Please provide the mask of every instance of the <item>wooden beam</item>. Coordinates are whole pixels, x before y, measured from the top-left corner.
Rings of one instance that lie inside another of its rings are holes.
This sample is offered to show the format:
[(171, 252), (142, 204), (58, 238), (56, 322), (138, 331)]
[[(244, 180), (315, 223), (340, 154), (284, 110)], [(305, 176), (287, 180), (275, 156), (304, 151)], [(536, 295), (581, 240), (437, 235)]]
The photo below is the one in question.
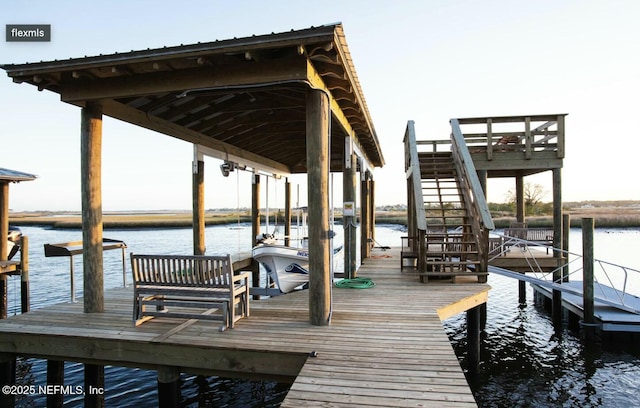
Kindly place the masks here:
[(83, 248), (84, 298), (84, 313), (104, 312), (103, 246), (102, 197), (101, 183), (102, 127), (102, 106), (96, 103), (87, 103), (86, 107), (82, 109), (81, 120), (81, 181)]
[(60, 93), (62, 101), (69, 102), (76, 102), (133, 97), (171, 92), (180, 92), (205, 88), (229, 87), (261, 84), (291, 80), (304, 80), (306, 76), (306, 60), (299, 58), (287, 58), (243, 63), (224, 68), (216, 67), (201, 67), (176, 71), (154, 72), (132, 76), (124, 76), (90, 79), (83, 78), (75, 79), (71, 78), (60, 84)]
[(321, 90), (308, 90), (307, 99), (307, 145), (306, 150), (308, 174), (309, 266), (309, 318), (312, 325), (322, 326), (330, 324), (331, 295), (330, 264), (329, 213), (328, 174), (329, 170), (329, 103), (327, 95)]
[(487, 288), (473, 295), (454, 301), (451, 303), (437, 309), (438, 317), (443, 321), (458, 314), (466, 311), (487, 302), (489, 289)]
[[(344, 112), (336, 100), (330, 95), (330, 102), (329, 102), (333, 118), (340, 126), (345, 134), (349, 135), (353, 135), (354, 150), (358, 156), (366, 160), (366, 168), (373, 168), (372, 161), (364, 152), (368, 151), (364, 148), (359, 140), (360, 135), (354, 130)], [(318, 73), (310, 62), (307, 62), (307, 78), (312, 88), (322, 90), (331, 95), (331, 93), (322, 78)], [(383, 163), (381, 152), (380, 157)]]
[[(111, 101), (105, 101), (103, 105), (104, 114), (136, 125), (192, 143), (197, 144), (210, 149), (210, 151), (206, 150), (202, 150), (204, 154), (213, 156), (213, 152), (217, 152), (223, 157), (229, 157), (230, 160), (248, 162), (267, 167), (280, 174), (290, 174), (291, 170), (286, 165), (259, 155), (249, 152), (227, 143), (212, 138), (197, 132), (188, 129), (157, 117), (148, 115), (138, 110), (117, 102)], [(233, 155), (234, 159), (230, 159)]]

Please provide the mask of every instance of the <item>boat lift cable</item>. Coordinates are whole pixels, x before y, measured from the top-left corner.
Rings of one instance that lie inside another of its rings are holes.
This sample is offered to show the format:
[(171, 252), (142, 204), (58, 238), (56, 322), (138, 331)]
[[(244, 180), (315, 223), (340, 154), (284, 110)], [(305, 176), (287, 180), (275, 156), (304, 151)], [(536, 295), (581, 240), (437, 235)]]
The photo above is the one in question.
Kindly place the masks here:
[(361, 289), (365, 289), (374, 287), (375, 283), (370, 278), (362, 277), (350, 279), (343, 279), (334, 283), (335, 287), (340, 288)]

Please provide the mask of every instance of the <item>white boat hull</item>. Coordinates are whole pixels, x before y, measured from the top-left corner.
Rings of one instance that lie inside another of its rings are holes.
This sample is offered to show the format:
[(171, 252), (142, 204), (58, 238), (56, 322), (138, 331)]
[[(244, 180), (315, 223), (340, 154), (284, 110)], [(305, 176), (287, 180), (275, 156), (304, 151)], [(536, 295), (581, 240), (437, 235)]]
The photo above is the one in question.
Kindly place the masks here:
[[(308, 272), (309, 264), (309, 258), (308, 249), (291, 247), (280, 245), (262, 244), (253, 248), (252, 254), (253, 258), (260, 262), (282, 293), (288, 293), (309, 282)], [(334, 251), (334, 256), (342, 253), (342, 247)]]

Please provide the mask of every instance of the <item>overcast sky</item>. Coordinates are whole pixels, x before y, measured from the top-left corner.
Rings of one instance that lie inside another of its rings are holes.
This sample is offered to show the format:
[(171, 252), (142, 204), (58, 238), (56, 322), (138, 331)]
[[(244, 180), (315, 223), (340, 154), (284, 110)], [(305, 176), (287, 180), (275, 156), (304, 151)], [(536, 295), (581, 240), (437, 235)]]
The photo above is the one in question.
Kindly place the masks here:
[[(632, 0), (572, 1), (462, 1), (458, 0), (376, 1), (327, 0), (320, 2), (288, 1), (104, 1), (4, 1), (0, 21), (5, 24), (52, 24), (52, 40), (48, 43), (0, 42), (0, 64), (46, 61), (287, 31), (341, 21), (387, 165), (375, 171), (377, 205), (405, 203), (402, 140), (407, 120), (415, 120), (418, 139), (441, 139), (449, 136), (449, 118), (464, 117), (567, 113), (563, 189), (563, 201), (640, 199), (636, 174), (639, 139), (637, 121), (640, 90), (640, 2)], [(0, 167), (38, 174), (39, 179), (10, 187), (10, 207), (14, 210), (78, 210), (80, 206), (80, 108), (60, 102), (58, 95), (26, 84), (15, 84), (1, 71), (0, 86)], [(191, 209), (191, 144), (105, 117), (103, 128), (103, 210)], [(216, 159), (206, 159), (206, 208), (250, 206), (250, 174), (222, 178)], [(489, 183), (489, 201), (502, 202), (514, 180)], [(270, 181), (270, 206), (281, 206), (284, 195), (281, 181)], [(551, 201), (551, 171), (525, 181), (543, 185)], [(337, 176), (335, 188), (338, 206), (342, 189)], [(299, 205), (307, 205), (304, 184)], [(295, 178), (293, 183), (304, 182), (304, 178)]]

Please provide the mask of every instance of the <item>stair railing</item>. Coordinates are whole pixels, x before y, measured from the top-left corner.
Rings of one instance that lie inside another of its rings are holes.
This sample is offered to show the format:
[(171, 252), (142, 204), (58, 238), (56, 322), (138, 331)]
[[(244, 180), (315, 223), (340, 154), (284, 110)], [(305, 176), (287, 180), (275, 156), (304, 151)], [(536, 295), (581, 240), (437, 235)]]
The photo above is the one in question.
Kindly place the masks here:
[(486, 200), (484, 192), (481, 185), (472, 159), (457, 119), (451, 119), (452, 134), (451, 135), (452, 151), (454, 160), (458, 174), (461, 192), (464, 196), (466, 208), (470, 216), (471, 226), (472, 232), (478, 244), (478, 248), (482, 271), (486, 271), (488, 266), (489, 236), (489, 232), (495, 228)]
[(426, 235), (427, 227), (422, 190), (420, 166), (416, 142), (414, 121), (408, 121), (403, 142), (405, 149), (405, 172), (407, 180), (407, 189), (408, 201), (407, 205), (408, 235), (419, 238), (413, 241), (419, 248), (411, 248), (418, 253), (418, 271), (422, 273), (426, 271)]

